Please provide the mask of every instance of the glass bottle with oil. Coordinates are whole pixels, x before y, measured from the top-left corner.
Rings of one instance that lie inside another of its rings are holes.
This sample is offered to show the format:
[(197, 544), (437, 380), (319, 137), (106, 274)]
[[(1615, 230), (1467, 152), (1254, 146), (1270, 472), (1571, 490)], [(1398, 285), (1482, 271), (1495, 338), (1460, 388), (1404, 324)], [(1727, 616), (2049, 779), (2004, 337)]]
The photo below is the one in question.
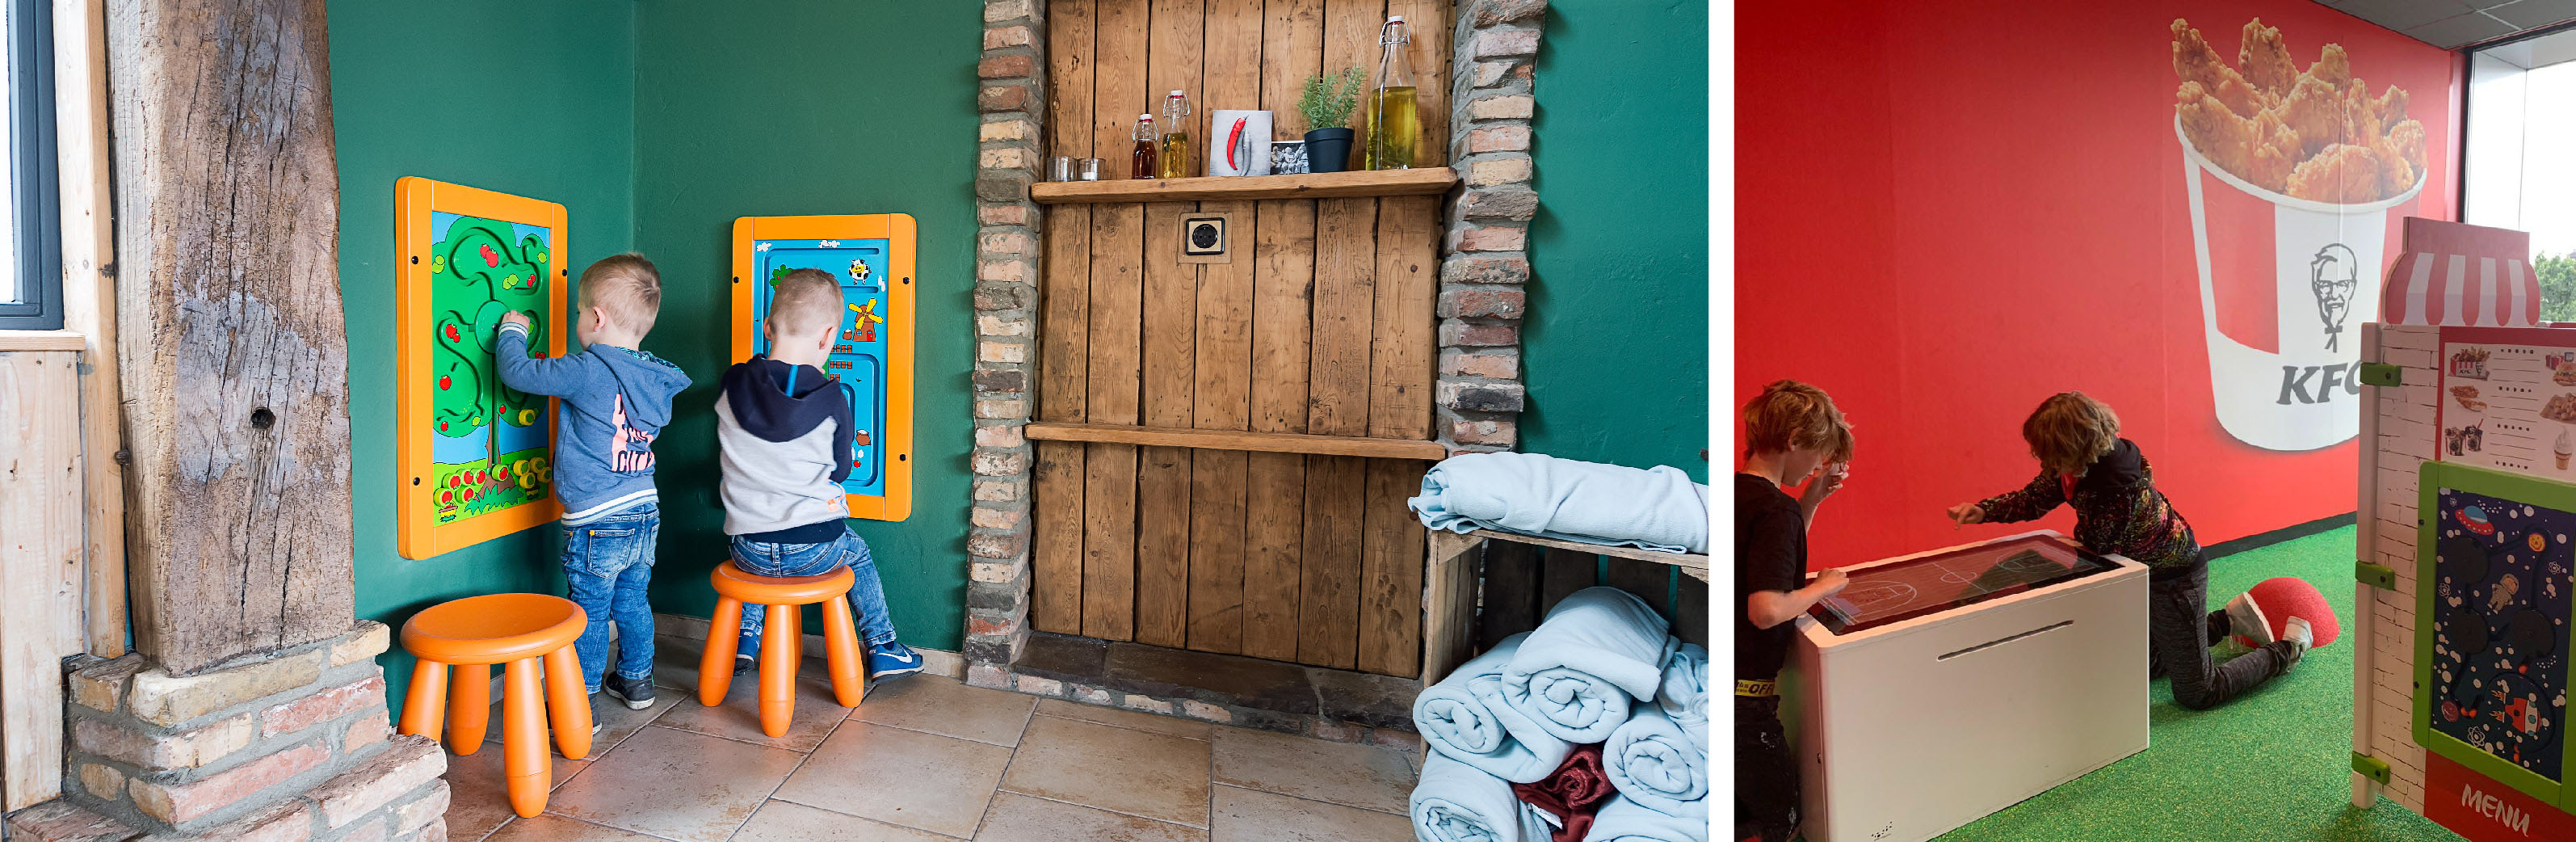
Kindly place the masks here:
[(1419, 126), (1416, 104), (1416, 85), (1409, 59), (1409, 32), (1402, 15), (1388, 17), (1380, 32), (1381, 62), (1368, 105), (1366, 142), (1363, 166), (1368, 170), (1409, 169), (1414, 165)]
[(1131, 179), (1152, 179), (1157, 177), (1159, 163), (1156, 128), (1152, 114), (1140, 114), (1133, 135), (1135, 142), (1131, 156)]
[(1162, 107), (1162, 129), (1159, 165), (1159, 175), (1163, 178), (1183, 178), (1190, 176), (1190, 134), (1186, 119), (1191, 112), (1191, 105), (1181, 90), (1171, 90)]

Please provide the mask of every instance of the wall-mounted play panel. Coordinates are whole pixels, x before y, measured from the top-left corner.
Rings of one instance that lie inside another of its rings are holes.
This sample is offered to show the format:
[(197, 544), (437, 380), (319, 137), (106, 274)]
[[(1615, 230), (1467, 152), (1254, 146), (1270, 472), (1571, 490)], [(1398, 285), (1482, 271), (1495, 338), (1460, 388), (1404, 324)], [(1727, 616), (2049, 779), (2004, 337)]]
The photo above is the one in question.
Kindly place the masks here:
[(2425, 462), (2420, 480), (2415, 678), (2412, 722), (2416, 739), (2426, 750), (2506, 785), (2554, 803), (2565, 803), (2569, 750), (2563, 722), (2567, 689), (2571, 570), (2576, 570), (2576, 486), (2457, 463)]
[(851, 389), (856, 428), (851, 431), (853, 466), (843, 484), (852, 518), (899, 521), (909, 516), (911, 488), (915, 222), (908, 214), (739, 217), (733, 235), (731, 358), (736, 363), (767, 353), (767, 337), (762, 329), (776, 280), (797, 269), (817, 269), (833, 275), (840, 283), (845, 305), (838, 334), (826, 364), (828, 374)]
[(568, 217), (564, 205), (416, 177), (397, 181), (396, 284), (398, 551), (405, 558), (424, 559), (559, 518), (551, 468), (556, 401), (511, 390), (498, 379), (494, 343), (502, 316), (515, 311), (531, 317), (530, 356), (561, 356), (566, 349), (564, 248)]

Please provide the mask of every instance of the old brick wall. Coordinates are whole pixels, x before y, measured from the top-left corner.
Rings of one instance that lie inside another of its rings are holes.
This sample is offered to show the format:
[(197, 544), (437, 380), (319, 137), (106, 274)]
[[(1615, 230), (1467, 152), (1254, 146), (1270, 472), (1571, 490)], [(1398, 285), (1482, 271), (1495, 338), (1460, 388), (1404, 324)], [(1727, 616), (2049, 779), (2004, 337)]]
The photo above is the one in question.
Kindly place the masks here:
[(339, 637), (223, 668), (177, 677), (135, 655), (85, 664), (71, 674), (66, 796), (8, 816), (12, 839), (117, 842), (130, 839), (391, 842), (438, 842), (445, 839), (445, 756), (429, 738), (393, 735), (381, 669), (373, 659), (388, 647), (388, 629), (363, 620)]

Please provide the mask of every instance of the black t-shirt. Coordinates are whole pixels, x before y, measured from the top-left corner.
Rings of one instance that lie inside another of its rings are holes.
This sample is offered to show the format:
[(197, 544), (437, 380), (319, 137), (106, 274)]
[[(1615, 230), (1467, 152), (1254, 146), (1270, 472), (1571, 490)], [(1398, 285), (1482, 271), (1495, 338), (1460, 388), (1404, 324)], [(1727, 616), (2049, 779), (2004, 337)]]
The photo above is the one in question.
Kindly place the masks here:
[(1736, 475), (1736, 600), (1730, 611), (1735, 616), (1736, 678), (1747, 680), (1774, 679), (1786, 659), (1795, 633), (1794, 619), (1763, 630), (1754, 626), (1746, 613), (1750, 595), (1763, 591), (1792, 592), (1805, 584), (1807, 549), (1804, 514), (1799, 503), (1767, 479), (1749, 474)]

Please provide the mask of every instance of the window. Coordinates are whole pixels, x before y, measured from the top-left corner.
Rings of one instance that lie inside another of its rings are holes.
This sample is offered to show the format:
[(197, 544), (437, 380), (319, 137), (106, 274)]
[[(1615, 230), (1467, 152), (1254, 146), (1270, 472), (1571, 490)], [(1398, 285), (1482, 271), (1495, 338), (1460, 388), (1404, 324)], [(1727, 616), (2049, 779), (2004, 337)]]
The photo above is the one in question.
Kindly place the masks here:
[(7, 52), (0, 84), (7, 92), (7, 133), (0, 137), (0, 198), (0, 269), (0, 329), (55, 329), (62, 326), (62, 288), (58, 262), (58, 224), (51, 43), (52, 31), (47, 0), (0, 0), (0, 44)]
[(2528, 38), (2471, 51), (2463, 160), (2463, 222), (2530, 232), (2535, 272), (2542, 287), (2544, 320), (2576, 322), (2576, 158), (2566, 154), (2576, 143), (2576, 29), (2562, 28)]

